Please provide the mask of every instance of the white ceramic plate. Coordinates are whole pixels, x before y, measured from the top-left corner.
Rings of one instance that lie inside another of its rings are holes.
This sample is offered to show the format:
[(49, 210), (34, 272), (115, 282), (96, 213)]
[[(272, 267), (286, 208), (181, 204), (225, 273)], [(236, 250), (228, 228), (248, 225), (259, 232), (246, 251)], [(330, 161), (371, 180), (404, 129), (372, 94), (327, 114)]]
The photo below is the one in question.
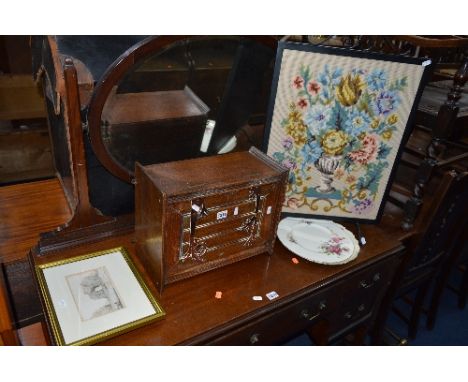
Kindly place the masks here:
[(346, 263), (356, 258), (359, 252), (359, 245), (353, 234), (343, 226), (328, 220), (321, 220), (297, 218), (285, 218), (279, 223), (277, 235), (284, 246), (297, 255), (307, 260), (321, 264), (337, 265)]

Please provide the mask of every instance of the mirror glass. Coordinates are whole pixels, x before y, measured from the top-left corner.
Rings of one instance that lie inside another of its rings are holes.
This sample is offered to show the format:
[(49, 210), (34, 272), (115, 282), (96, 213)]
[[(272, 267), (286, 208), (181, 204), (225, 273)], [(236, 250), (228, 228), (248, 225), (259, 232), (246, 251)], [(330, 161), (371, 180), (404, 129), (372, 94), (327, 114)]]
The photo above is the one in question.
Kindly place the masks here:
[(136, 161), (145, 165), (215, 154), (235, 150), (248, 149), (251, 145), (261, 146), (273, 70), (275, 50), (257, 39), (223, 36), (219, 36), (184, 38), (154, 53), (134, 65), (112, 89), (101, 114), (101, 138), (110, 156), (132, 174)]

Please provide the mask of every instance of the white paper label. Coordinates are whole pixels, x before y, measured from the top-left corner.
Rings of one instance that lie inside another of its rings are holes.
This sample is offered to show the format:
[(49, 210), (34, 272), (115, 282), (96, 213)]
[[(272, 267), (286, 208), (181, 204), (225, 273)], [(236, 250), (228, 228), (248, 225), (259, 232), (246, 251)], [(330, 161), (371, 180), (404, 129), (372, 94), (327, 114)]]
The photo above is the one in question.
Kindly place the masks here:
[(278, 294), (276, 291), (272, 291), (268, 293), (267, 292), (266, 297), (270, 300), (272, 300), (280, 296)]
[(268, 206), (267, 209), (266, 213), (267, 215), (271, 214), (272, 210), (272, 206)]
[(226, 210), (224, 210), (217, 213), (217, 220), (224, 219), (228, 216), (228, 211)]
[(239, 209), (238, 207), (235, 207), (233, 214), (234, 215), (238, 215)]

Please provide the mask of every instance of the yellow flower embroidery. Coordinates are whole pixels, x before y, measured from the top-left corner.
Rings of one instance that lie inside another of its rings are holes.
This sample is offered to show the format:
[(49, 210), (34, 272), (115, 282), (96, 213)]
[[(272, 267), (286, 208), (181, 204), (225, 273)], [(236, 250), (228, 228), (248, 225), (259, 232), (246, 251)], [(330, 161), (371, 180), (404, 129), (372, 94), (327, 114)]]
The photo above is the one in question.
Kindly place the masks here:
[(291, 111), (289, 115), (289, 120), (293, 122), (297, 122), (301, 120), (301, 114), (296, 110), (292, 111)]
[(301, 146), (305, 144), (306, 142), (306, 138), (304, 136), (300, 135), (292, 135), (292, 137), (294, 140), (295, 145)]
[(397, 123), (398, 119), (398, 116), (396, 114), (392, 114), (388, 119), (389, 120), (387, 120), (389, 124), (393, 124)]
[(297, 134), (296, 135), (301, 133), (301, 126), (291, 121), (289, 121), (285, 127), (286, 133), (291, 136), (295, 134)]
[(390, 130), (385, 130), (382, 134), (383, 139), (387, 140), (391, 139), (392, 135), (392, 131)]
[(288, 135), (292, 137), (293, 140), (295, 145), (304, 145), (306, 142), (306, 125), (301, 121), (297, 123), (291, 122), (289, 122), (286, 126), (286, 131)]
[(321, 143), (323, 150), (326, 154), (333, 155), (337, 155), (341, 154), (348, 142), (348, 138), (346, 134), (341, 131), (331, 130), (326, 133), (323, 138)]
[(372, 129), (376, 129), (379, 126), (380, 122), (378, 119), (373, 119), (373, 120), (370, 125)]
[(303, 121), (301, 113), (297, 110), (295, 104), (291, 103), (289, 106), (290, 111), (288, 115), (287, 123), (285, 127), (286, 133), (293, 138), (295, 145), (303, 146), (306, 142), (306, 131), (307, 127)]
[(365, 84), (359, 75), (352, 77), (349, 73), (346, 77), (342, 78), (336, 90), (336, 95), (339, 102), (344, 106), (350, 106), (355, 105), (360, 97), (365, 86)]

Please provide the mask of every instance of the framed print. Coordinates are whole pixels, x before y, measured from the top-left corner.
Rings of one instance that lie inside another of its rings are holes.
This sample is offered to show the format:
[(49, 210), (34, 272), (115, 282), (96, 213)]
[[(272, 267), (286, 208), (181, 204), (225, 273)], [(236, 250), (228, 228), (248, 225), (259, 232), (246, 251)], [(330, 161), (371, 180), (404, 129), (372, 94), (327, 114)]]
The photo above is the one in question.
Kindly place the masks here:
[(88, 345), (135, 328), (163, 317), (165, 313), (153, 296), (139, 274), (124, 248), (117, 248), (89, 254), (73, 258), (40, 265), (35, 268), (41, 292), (47, 311), (47, 316), (55, 342), (59, 345)]
[(430, 61), (396, 56), (390, 56), (339, 48), (314, 46), (307, 44), (281, 42), (278, 49), (265, 137), (265, 152), (277, 161), (290, 169), (289, 181), (282, 210), (285, 215), (300, 216), (307, 215), (336, 219), (350, 219), (368, 222), (377, 221), (380, 217), (384, 200), (388, 192), (392, 176), (401, 152), (401, 148), (408, 135), (410, 123), (422, 91), (422, 84), (427, 76)]

